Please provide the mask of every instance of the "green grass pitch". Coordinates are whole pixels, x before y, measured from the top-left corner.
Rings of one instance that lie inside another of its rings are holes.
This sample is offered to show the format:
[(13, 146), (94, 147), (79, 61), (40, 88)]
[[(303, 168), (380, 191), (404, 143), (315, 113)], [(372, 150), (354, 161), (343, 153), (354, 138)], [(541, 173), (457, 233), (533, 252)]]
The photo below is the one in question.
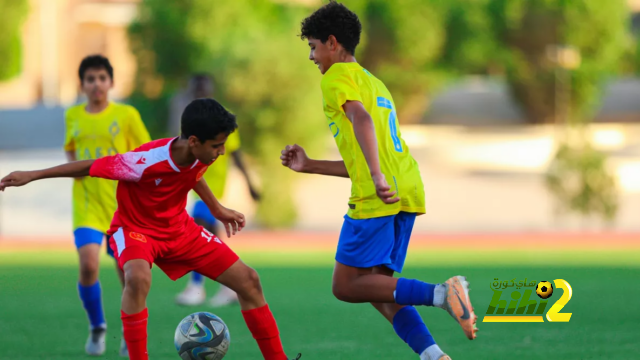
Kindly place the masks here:
[[(635, 358), (640, 350), (638, 334), (640, 286), (635, 282), (640, 278), (639, 252), (627, 251), (594, 252), (584, 251), (557, 253), (552, 256), (522, 252), (469, 252), (453, 256), (451, 251), (440, 251), (411, 253), (403, 275), (437, 283), (453, 275), (466, 275), (471, 283), (471, 297), (479, 319), (479, 337), (473, 341), (467, 340), (459, 327), (443, 310), (423, 307), (419, 310), (440, 347), (454, 359), (572, 359)], [(268, 301), (278, 321), (285, 348), (292, 358), (297, 352), (303, 352), (303, 360), (417, 359), (416, 355), (395, 335), (392, 327), (370, 305), (340, 303), (331, 294), (332, 254), (327, 252), (313, 253), (245, 253), (240, 255), (259, 271)], [(75, 255), (71, 252), (0, 252), (0, 359), (89, 359), (84, 350), (88, 327), (76, 290), (77, 273)], [(231, 347), (226, 359), (261, 359), (259, 351), (245, 326), (238, 306), (212, 310), (206, 306), (187, 308), (176, 306), (172, 300), (185, 284), (185, 279), (173, 282), (155, 267), (149, 301), (149, 353), (151, 359), (179, 360), (173, 345), (173, 334), (179, 321), (189, 313), (202, 310), (214, 312), (225, 320), (231, 331)], [(565, 279), (572, 285), (573, 297), (562, 312), (572, 312), (571, 322), (565, 323), (481, 323), (492, 294), (489, 285), (496, 277), (501, 279), (526, 278), (540, 280)], [(106, 359), (119, 359), (117, 351), (121, 335), (119, 286), (110, 260), (104, 256), (101, 271), (104, 305), (109, 326)], [(207, 286), (211, 296), (217, 285), (210, 281)]]

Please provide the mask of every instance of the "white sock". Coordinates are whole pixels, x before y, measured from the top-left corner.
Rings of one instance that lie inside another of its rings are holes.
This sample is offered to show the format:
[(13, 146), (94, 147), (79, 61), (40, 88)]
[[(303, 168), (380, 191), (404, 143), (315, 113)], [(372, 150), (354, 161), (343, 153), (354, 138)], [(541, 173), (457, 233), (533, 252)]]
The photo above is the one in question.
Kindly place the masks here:
[(446, 289), (445, 285), (441, 284), (437, 284), (434, 290), (434, 297), (433, 306), (443, 308), (444, 304), (445, 295)]
[(421, 355), (420, 353), (420, 360), (437, 360), (442, 356), (444, 355), (443, 351), (441, 350), (437, 344), (435, 344), (425, 349)]
[(188, 286), (192, 287), (196, 287), (203, 288), (204, 286), (204, 282), (195, 282), (191, 279), (189, 279)]

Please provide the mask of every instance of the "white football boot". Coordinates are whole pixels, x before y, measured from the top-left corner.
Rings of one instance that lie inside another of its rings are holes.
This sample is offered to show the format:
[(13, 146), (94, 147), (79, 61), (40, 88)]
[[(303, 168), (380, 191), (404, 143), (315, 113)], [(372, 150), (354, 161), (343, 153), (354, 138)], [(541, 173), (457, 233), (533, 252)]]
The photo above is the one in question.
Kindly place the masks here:
[(204, 303), (206, 299), (206, 293), (205, 289), (204, 284), (196, 284), (190, 281), (185, 289), (179, 294), (177, 296), (175, 300), (177, 304), (185, 306), (193, 306), (200, 305)]
[(99, 356), (103, 355), (106, 349), (106, 328), (101, 327), (99, 328), (91, 329), (85, 346), (85, 350), (88, 355), (95, 356)]
[(128, 358), (129, 357), (129, 353), (127, 345), (125, 340), (124, 337), (121, 340), (121, 342), (119, 352), (119, 356)]
[(238, 298), (237, 293), (225, 286), (221, 284), (219, 291), (213, 296), (209, 302), (210, 306), (215, 308), (222, 307), (238, 303)]

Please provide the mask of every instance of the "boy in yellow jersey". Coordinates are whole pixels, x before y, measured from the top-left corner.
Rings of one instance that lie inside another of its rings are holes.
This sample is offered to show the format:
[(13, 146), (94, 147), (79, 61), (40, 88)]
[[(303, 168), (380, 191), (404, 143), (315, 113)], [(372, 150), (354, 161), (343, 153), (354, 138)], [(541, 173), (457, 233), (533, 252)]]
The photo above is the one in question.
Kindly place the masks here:
[[(108, 59), (99, 55), (83, 58), (79, 68), (79, 74), (82, 90), (87, 96), (87, 103), (71, 107), (65, 113), (66, 132), (64, 148), (69, 161), (96, 159), (104, 156), (128, 152), (151, 140), (136, 108), (108, 101), (108, 91), (113, 87), (113, 69)], [(85, 351), (90, 355), (101, 355), (105, 352), (106, 324), (102, 304), (100, 283), (98, 277), (100, 246), (105, 238), (117, 206), (115, 197), (117, 182), (109, 180), (87, 177), (74, 179), (73, 190), (73, 223), (75, 243), (79, 253), (80, 271), (78, 286), (79, 295), (88, 316), (90, 324), (90, 333), (85, 346)], [(128, 356), (127, 344), (122, 340), (120, 350), (120, 356)], [(118, 270), (120, 281), (124, 284), (122, 272)], [(107, 252), (113, 257), (112, 250), (107, 246)]]
[[(219, 200), (224, 196), (229, 166), (229, 156), (221, 156), (209, 168), (203, 176), (212, 192)], [(179, 305), (190, 306), (200, 305), (206, 300), (206, 294), (203, 275), (192, 271), (190, 279), (185, 289), (177, 295), (176, 301)], [(260, 197), (251, 181), (240, 151), (241, 142), (237, 131), (229, 135), (225, 144), (226, 153), (232, 157), (235, 164), (242, 173), (247, 183), (252, 199), (258, 201)], [(188, 88), (182, 99), (188, 103), (195, 99), (204, 98), (212, 98), (214, 94), (214, 86), (211, 77), (206, 74), (195, 74), (190, 79)], [(217, 235), (220, 235), (218, 223), (205, 204), (195, 192), (192, 193), (196, 201), (193, 208), (192, 215), (197, 224)], [(237, 293), (220, 283), (220, 290), (210, 299), (210, 305), (214, 307), (226, 306), (238, 302)], [(183, 112), (177, 103), (174, 112)]]
[(309, 59), (315, 63), (323, 75), (321, 83), (324, 111), (328, 121), (328, 126), (336, 142), (343, 161), (322, 161), (309, 159), (303, 148), (297, 145), (286, 146), (281, 155), (282, 164), (297, 172), (310, 173), (350, 178), (352, 182), (351, 196), (339, 240), (333, 279), (333, 293), (340, 300), (352, 303), (371, 303), (393, 326), (397, 334), (424, 360), (439, 360), (450, 359), (436, 344), (414, 305), (435, 306), (445, 309), (461, 325), (466, 336), (473, 340), (476, 335), (476, 319), (468, 294), (468, 283), (463, 276), (455, 276), (440, 285), (404, 278), (394, 278), (394, 273), (402, 271), (410, 237), (416, 216), (425, 213), (425, 199), (423, 183), (417, 164), (400, 134), (395, 104), (390, 93), (382, 82), (356, 62), (354, 51), (360, 40), (361, 26), (357, 15), (341, 4), (331, 1), (302, 22), (301, 37), (308, 40), (310, 48)]

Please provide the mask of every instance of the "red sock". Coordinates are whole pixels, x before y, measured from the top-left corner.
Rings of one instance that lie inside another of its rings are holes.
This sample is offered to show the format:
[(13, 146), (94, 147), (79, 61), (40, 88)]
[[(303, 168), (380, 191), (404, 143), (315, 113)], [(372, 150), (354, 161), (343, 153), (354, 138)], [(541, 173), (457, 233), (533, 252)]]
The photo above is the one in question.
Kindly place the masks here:
[(253, 336), (256, 340), (265, 360), (288, 360), (283, 350), (282, 344), (280, 339), (279, 332), (276, 322), (270, 310), (268, 304), (262, 307), (246, 311), (242, 311), (243, 316), (247, 325)]
[(147, 333), (148, 311), (146, 307), (145, 309), (138, 313), (129, 315), (121, 311), (121, 318), (123, 323), (124, 337), (126, 343), (129, 351), (129, 360), (148, 360), (147, 343)]

